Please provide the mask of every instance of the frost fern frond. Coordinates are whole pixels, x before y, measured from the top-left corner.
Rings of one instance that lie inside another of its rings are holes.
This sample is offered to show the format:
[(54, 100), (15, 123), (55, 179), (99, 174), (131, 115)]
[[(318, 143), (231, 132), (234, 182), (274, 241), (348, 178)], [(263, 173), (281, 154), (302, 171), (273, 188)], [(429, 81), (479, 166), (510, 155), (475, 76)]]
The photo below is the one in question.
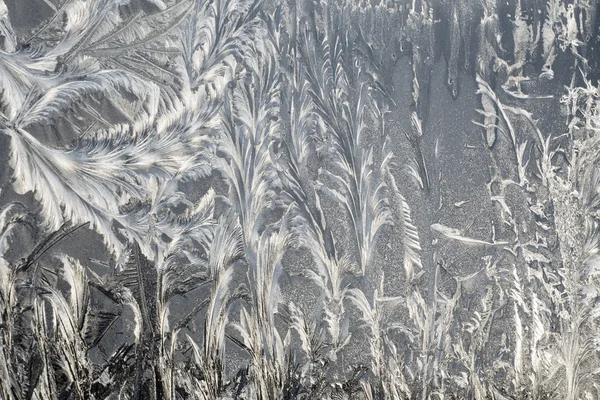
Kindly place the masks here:
[(392, 196), (390, 196), (390, 204), (393, 211), (392, 213), (397, 222), (397, 226), (402, 230), (403, 246), (404, 253), (403, 262), (407, 289), (412, 282), (416, 275), (422, 267), (420, 254), (421, 250), (419, 234), (416, 226), (413, 224), (409, 205), (397, 186), (395, 178), (388, 168), (386, 175)]

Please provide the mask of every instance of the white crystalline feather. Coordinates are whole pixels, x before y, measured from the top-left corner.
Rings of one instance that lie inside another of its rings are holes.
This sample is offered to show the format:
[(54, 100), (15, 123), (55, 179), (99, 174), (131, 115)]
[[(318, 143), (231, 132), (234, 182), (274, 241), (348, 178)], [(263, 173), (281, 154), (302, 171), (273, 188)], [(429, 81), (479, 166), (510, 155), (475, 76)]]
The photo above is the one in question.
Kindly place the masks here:
[(402, 232), (403, 249), (404, 253), (403, 262), (405, 273), (405, 277), (408, 285), (422, 268), (420, 239), (418, 231), (412, 220), (410, 207), (405, 198), (400, 191), (398, 187), (394, 176), (388, 168), (386, 176), (389, 181), (391, 203), (394, 207), (394, 217), (398, 220), (397, 223)]
[(47, 148), (27, 132), (22, 130), (18, 132), (12, 130), (6, 130), (11, 138), (11, 148), (12, 152), (10, 163), (17, 178), (14, 183), (14, 188), (17, 193), (23, 194), (29, 191), (33, 191), (41, 205), (42, 214), (49, 229), (56, 230), (68, 219), (74, 224), (90, 222), (91, 227), (99, 231), (104, 237), (107, 244), (113, 250), (121, 250), (119, 242), (110, 228), (111, 215), (118, 212), (118, 200), (114, 196), (116, 185), (112, 184), (102, 185), (94, 172), (95, 168), (87, 168), (77, 163), (71, 158), (75, 153), (70, 154)]
[(150, 131), (138, 134), (125, 127), (92, 140), (82, 142), (75, 149), (68, 151), (49, 148), (23, 129), (4, 129), (11, 138), (11, 163), (16, 179), (14, 185), (18, 194), (33, 191), (40, 202), (44, 219), (50, 229), (57, 229), (67, 220), (74, 224), (89, 222), (104, 238), (110, 250), (119, 252), (122, 246), (111, 228), (112, 220), (117, 220), (134, 231), (140, 227), (129, 226), (129, 222), (118, 210), (131, 197), (142, 199), (149, 198), (152, 179), (171, 179), (188, 160), (193, 147), (188, 147), (175, 128), (162, 132)]
[(215, 231), (211, 245), (211, 250), (209, 256), (209, 263), (211, 271), (211, 276), (214, 280), (229, 267), (236, 258), (240, 257), (243, 253), (243, 241), (241, 229), (237, 220), (232, 217), (222, 217), (217, 225)]
[(136, 343), (140, 343), (142, 333), (144, 328), (143, 325), (143, 321), (142, 312), (139, 305), (130, 289), (126, 287), (122, 287), (121, 290), (122, 301), (124, 305), (126, 305), (130, 307), (134, 315), (134, 322), (133, 331)]
[(362, 315), (362, 320), (365, 326), (370, 329), (373, 336), (378, 335), (379, 323), (375, 310), (373, 309), (374, 305), (372, 306), (361, 289), (353, 288), (348, 290), (347, 298), (359, 309)]
[(90, 297), (86, 274), (84, 268), (79, 261), (69, 256), (63, 254), (59, 258), (62, 263), (62, 278), (69, 284), (69, 294), (68, 301), (74, 321), (80, 327), (84, 320), (88, 302)]
[(233, 268), (228, 268), (213, 279), (216, 279), (209, 304), (207, 310), (205, 321), (204, 353), (207, 360), (214, 358), (219, 354), (223, 355), (224, 337), (224, 331), (228, 321), (227, 313), (225, 310), (229, 295), (230, 285), (233, 279)]
[(296, 331), (300, 339), (301, 343), (300, 347), (307, 357), (311, 357), (313, 353), (311, 333), (306, 317), (302, 311), (293, 302), (289, 302), (288, 308), (290, 313), (290, 327)]

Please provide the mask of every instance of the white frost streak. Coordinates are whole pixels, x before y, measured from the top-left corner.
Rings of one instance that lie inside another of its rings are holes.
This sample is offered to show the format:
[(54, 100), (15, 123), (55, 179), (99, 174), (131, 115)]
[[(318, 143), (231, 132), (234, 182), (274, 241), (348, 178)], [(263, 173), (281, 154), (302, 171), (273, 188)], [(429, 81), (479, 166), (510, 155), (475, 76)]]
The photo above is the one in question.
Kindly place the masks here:
[(431, 229), (436, 232), (440, 233), (447, 237), (451, 239), (457, 240), (464, 243), (468, 245), (487, 246), (505, 246), (510, 243), (502, 241), (494, 242), (489, 242), (481, 240), (463, 236), (460, 230), (443, 225), (443, 224), (436, 223), (431, 225)]

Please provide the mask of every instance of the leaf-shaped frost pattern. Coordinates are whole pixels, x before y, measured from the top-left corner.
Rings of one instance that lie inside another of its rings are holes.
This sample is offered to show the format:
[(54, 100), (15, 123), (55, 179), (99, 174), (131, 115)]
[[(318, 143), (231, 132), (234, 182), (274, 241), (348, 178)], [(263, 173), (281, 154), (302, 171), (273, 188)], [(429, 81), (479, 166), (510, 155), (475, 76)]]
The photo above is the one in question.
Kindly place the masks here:
[(7, 161), (0, 166), (0, 399), (371, 399), (598, 399), (600, 367), (600, 233), (600, 113), (597, 1), (521, 0), (325, 0), (0, 0), (0, 157)]

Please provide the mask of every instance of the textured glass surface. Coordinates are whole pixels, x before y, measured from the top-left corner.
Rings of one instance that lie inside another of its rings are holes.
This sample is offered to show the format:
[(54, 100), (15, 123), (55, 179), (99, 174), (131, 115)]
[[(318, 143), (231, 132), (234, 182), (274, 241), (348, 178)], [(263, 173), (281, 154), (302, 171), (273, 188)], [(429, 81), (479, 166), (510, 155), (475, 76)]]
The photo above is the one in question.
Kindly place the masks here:
[(595, 0), (0, 0), (0, 399), (359, 399), (600, 400), (600, 15)]

